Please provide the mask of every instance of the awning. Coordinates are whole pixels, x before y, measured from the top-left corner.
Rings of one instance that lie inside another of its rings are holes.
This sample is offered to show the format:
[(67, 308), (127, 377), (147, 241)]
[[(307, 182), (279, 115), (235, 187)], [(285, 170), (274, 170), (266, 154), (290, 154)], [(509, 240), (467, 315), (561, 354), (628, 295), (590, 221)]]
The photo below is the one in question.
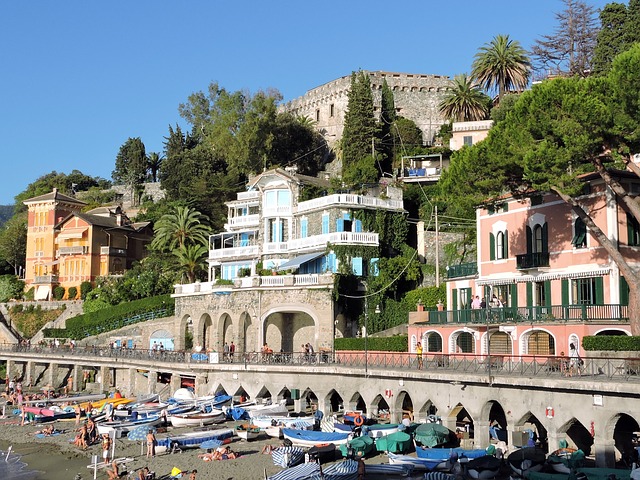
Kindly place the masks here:
[(316, 253), (311, 253), (299, 256), (292, 259), (280, 265), (277, 270), (297, 269), (303, 264), (316, 259), (324, 255), (324, 252), (314, 252)]
[(579, 270), (544, 273), (536, 275), (524, 275), (496, 278), (484, 278), (476, 280), (476, 285), (482, 286), (483, 285), (491, 286), (506, 285), (515, 283), (540, 282), (551, 280), (585, 278), (606, 275), (610, 273), (610, 267), (602, 267), (598, 268), (585, 270)]
[(59, 259), (52, 261), (43, 263), (42, 265), (45, 266), (49, 266), (56, 265), (60, 263), (60, 260)]
[(87, 231), (88, 227), (81, 228), (71, 228), (62, 230), (57, 236), (58, 239), (65, 239), (82, 238), (85, 231)]

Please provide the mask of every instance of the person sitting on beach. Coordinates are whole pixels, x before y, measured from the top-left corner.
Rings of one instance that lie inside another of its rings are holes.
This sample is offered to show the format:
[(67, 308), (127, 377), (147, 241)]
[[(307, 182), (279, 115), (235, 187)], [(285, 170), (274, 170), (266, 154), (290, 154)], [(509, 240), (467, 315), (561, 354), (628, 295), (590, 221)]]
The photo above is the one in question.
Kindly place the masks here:
[(86, 423), (87, 427), (87, 443), (90, 445), (94, 444), (97, 440), (98, 436), (98, 433), (95, 422), (92, 418), (89, 418)]
[(268, 444), (264, 445), (261, 451), (262, 454), (270, 454), (275, 450), (281, 447), (287, 446), (283, 443), (279, 444), (281, 445), (274, 445)]
[(189, 480), (196, 480), (197, 472), (197, 470), (195, 469), (191, 471), (189, 478)]
[(120, 476), (118, 465), (116, 461), (113, 461), (110, 469), (107, 469), (108, 479), (111, 480), (115, 480), (119, 478)]
[(87, 429), (86, 425), (82, 425), (82, 426), (79, 431), (74, 440), (74, 445), (81, 448), (84, 450), (88, 449), (87, 448)]
[(151, 478), (155, 478), (155, 475), (149, 471), (148, 467), (144, 466), (146, 467), (144, 467), (138, 471), (138, 476), (137, 480), (148, 480)]

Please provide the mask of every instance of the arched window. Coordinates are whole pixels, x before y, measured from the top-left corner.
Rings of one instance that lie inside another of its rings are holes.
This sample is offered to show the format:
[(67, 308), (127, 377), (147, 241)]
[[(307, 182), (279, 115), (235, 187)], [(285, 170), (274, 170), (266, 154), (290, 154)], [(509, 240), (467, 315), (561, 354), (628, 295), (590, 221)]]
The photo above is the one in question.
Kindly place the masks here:
[(534, 253), (538, 253), (543, 252), (543, 230), (541, 225), (535, 225), (533, 232), (533, 245)]

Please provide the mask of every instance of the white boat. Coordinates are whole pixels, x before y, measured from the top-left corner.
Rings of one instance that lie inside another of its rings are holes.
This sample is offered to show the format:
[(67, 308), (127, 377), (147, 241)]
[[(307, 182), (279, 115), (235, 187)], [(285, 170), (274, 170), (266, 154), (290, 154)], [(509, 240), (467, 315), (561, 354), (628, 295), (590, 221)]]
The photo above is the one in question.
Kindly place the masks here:
[(265, 429), (269, 427), (278, 425), (286, 428), (309, 429), (308, 426), (313, 427), (315, 420), (311, 417), (296, 417), (274, 416), (258, 416), (251, 419), (252, 424), (261, 428)]
[(287, 416), (289, 412), (286, 404), (286, 400), (283, 400), (278, 403), (272, 404), (254, 405), (243, 407), (248, 413), (250, 418), (258, 417), (263, 416), (273, 416), (278, 415)]
[(100, 423), (97, 424), (97, 428), (100, 435), (107, 433), (113, 438), (119, 438), (124, 436), (136, 427), (144, 426), (153, 427), (158, 425), (163, 422), (163, 418), (159, 416), (153, 416), (138, 420), (112, 421)]
[(215, 409), (210, 412), (205, 413), (200, 411), (185, 413), (183, 414), (169, 415), (168, 419), (174, 427), (192, 427), (210, 425), (225, 422), (226, 417), (223, 411), (218, 409)]
[(236, 435), (242, 439), (247, 440), (252, 440), (258, 437), (261, 431), (260, 427), (253, 425), (249, 425), (244, 424), (236, 426)]
[(180, 433), (173, 432), (157, 436), (157, 445), (156, 449), (157, 453), (171, 449), (176, 446), (182, 449), (187, 448), (198, 448), (204, 442), (211, 440), (219, 440), (223, 441), (232, 438), (234, 431), (230, 428), (206, 429), (195, 431)]
[(335, 432), (326, 432), (307, 430), (299, 430), (283, 428), (282, 432), (285, 439), (289, 439), (295, 446), (309, 447), (326, 443), (331, 443), (337, 446), (347, 443), (351, 436), (349, 433)]

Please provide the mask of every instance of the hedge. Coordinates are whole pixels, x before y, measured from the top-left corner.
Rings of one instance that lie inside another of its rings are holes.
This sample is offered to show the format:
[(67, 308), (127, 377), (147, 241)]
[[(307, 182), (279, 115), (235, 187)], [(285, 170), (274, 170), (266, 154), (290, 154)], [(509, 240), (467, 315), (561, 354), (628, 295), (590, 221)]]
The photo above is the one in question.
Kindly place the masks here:
[(88, 314), (83, 314), (66, 320), (66, 329), (44, 329), (43, 333), (46, 338), (70, 338), (79, 339), (118, 329), (139, 322), (173, 315), (175, 311), (175, 300), (168, 295), (163, 295), (124, 303)]
[(583, 338), (582, 343), (585, 350), (590, 351), (640, 351), (640, 336), (628, 336), (624, 335), (620, 336), (611, 336), (606, 335), (602, 336), (588, 336)]
[[(404, 352), (408, 352), (408, 339), (407, 335), (398, 335), (390, 337), (367, 337), (367, 349), (371, 351), (381, 351)], [(365, 338), (338, 338), (334, 340), (335, 350), (350, 350), (365, 351)]]

